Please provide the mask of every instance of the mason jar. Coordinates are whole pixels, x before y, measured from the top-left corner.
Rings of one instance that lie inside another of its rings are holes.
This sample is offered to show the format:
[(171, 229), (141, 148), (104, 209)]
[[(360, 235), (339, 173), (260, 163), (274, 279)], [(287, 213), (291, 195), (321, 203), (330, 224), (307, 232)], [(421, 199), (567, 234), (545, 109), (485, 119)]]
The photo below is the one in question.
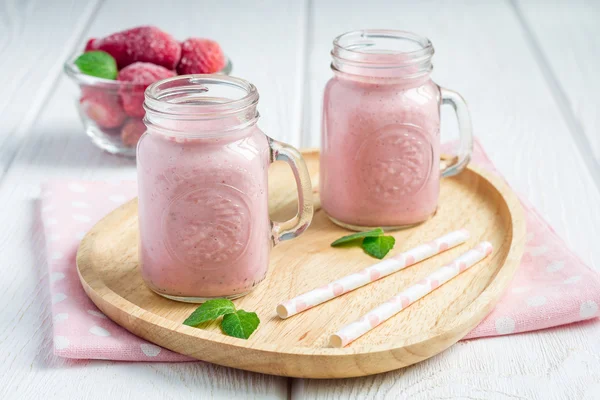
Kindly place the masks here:
[[(237, 298), (249, 292), (266, 277), (271, 247), (281, 240), (294, 238), (307, 229), (312, 217), (311, 182), (304, 162), (298, 151), (265, 135), (257, 125), (259, 93), (253, 84), (241, 79), (219, 75), (185, 75), (162, 80), (148, 87), (145, 93), (145, 123), (148, 128), (137, 146), (137, 165), (139, 192), (139, 256), (141, 272), (147, 285), (158, 294), (178, 301), (199, 302), (213, 298)], [(289, 164), (295, 174), (298, 191), (298, 213), (292, 220), (282, 223), (271, 221), (268, 212), (268, 167), (274, 160), (283, 160)]]
[[(432, 216), (437, 208), (441, 178), (458, 174), (469, 162), (472, 149), (472, 132), (469, 114), (464, 100), (455, 92), (441, 88), (431, 80), (433, 46), (428, 39), (409, 32), (389, 30), (363, 30), (346, 33), (334, 39), (331, 66), (334, 75), (326, 85), (323, 104), (322, 143), (320, 162), (320, 192), (322, 208), (334, 223), (353, 230), (368, 230), (377, 227), (392, 230), (420, 223)], [(449, 104), (456, 110), (461, 138), (456, 157), (440, 169), (440, 108), (441, 104)]]

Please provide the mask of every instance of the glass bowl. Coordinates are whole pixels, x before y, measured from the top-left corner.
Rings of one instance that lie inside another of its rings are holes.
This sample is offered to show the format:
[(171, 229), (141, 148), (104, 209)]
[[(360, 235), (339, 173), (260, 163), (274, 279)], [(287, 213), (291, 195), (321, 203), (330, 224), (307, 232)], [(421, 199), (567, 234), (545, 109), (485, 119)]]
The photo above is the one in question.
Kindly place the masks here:
[[(74, 63), (79, 54), (67, 60), (64, 66), (64, 72), (80, 87), (75, 104), (84, 127), (85, 132), (98, 147), (110, 153), (135, 158), (137, 142), (146, 129), (143, 122), (144, 112), (142, 105), (144, 100), (144, 92), (147, 85), (141, 85), (95, 77), (81, 73)], [(216, 73), (230, 75), (233, 65), (227, 57), (225, 67)], [(128, 107), (123, 107), (123, 98), (126, 98)]]

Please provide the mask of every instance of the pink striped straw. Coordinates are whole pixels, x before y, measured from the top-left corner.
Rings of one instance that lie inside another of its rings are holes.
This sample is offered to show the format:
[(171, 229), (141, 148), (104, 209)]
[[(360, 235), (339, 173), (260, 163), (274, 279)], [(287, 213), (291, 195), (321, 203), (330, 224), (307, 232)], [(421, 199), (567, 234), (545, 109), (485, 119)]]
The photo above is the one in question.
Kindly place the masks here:
[(344, 347), (390, 318), (445, 283), (457, 276), (489, 255), (492, 251), (493, 247), (489, 242), (482, 242), (474, 248), (463, 254), (457, 258), (451, 263), (440, 268), (421, 281), (401, 292), (384, 303), (369, 312), (356, 321), (349, 324), (344, 327), (330, 337), (330, 344), (334, 347)]
[(310, 291), (277, 305), (276, 312), (280, 318), (285, 319), (363, 286), (438, 254), (465, 242), (470, 236), (467, 230), (454, 231), (425, 244), (421, 245), (357, 272), (334, 281), (322, 287)]

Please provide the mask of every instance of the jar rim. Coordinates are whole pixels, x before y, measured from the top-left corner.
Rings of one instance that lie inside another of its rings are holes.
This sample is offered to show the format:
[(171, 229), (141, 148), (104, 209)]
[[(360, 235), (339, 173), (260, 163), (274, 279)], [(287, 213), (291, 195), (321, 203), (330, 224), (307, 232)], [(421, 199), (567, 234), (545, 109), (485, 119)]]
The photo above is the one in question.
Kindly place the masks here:
[[(375, 55), (380, 56), (375, 60), (369, 60), (373, 63), (385, 64), (390, 62), (395, 63), (398, 61), (397, 56), (404, 56), (404, 62), (416, 60), (432, 56), (434, 52), (433, 46), (430, 40), (423, 36), (408, 31), (388, 29), (364, 29), (346, 32), (336, 37), (333, 42), (334, 48), (333, 53), (340, 58), (347, 58), (351, 60), (363, 59)], [(388, 49), (384, 51), (372, 51), (372, 47), (376, 44), (376, 40), (389, 39), (399, 41), (407, 41), (418, 46), (418, 48), (411, 50), (400, 50)], [(365, 47), (371, 51), (364, 51)]]
[(431, 72), (433, 67), (431, 62), (434, 51), (431, 41), (425, 37), (408, 31), (388, 29), (365, 29), (361, 30), (350, 31), (338, 36), (334, 39), (331, 54), (333, 61), (331, 67), (335, 71), (353, 76), (361, 76), (379, 78), (385, 78), (412, 79), (426, 76)]
[[(158, 113), (164, 117), (194, 119), (217, 118), (241, 112), (257, 105), (259, 97), (256, 87), (251, 83), (243, 79), (219, 74), (193, 74), (189, 75), (181, 75), (158, 81), (150, 85), (145, 91), (144, 109), (148, 112)], [(241, 96), (234, 98), (221, 97), (217, 98), (206, 98), (200, 102), (198, 95), (209, 92), (208, 86), (213, 86), (228, 90), (236, 90), (241, 92)]]

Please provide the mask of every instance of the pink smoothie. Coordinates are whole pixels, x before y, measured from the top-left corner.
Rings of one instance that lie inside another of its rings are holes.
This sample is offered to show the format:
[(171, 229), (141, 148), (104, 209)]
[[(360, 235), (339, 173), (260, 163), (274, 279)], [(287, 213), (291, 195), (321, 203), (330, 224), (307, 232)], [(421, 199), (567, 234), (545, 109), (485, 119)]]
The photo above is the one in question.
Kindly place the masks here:
[(335, 71), (335, 76), (328, 83), (325, 90), (322, 129), (321, 178), (320, 185), (322, 207), (329, 216), (341, 223), (358, 227), (393, 227), (409, 225), (424, 221), (436, 211), (439, 192), (439, 164), (440, 90), (427, 76), (415, 79), (407, 79), (376, 77), (363, 77)]
[(236, 297), (249, 291), (265, 277), (271, 245), (270, 222), (268, 218), (267, 175), (269, 160), (269, 148), (266, 136), (253, 125), (236, 131), (200, 138), (176, 138), (151, 130), (140, 140), (138, 151), (138, 167), (141, 271), (146, 284), (155, 291), (169, 296), (202, 298), (221, 297)]

